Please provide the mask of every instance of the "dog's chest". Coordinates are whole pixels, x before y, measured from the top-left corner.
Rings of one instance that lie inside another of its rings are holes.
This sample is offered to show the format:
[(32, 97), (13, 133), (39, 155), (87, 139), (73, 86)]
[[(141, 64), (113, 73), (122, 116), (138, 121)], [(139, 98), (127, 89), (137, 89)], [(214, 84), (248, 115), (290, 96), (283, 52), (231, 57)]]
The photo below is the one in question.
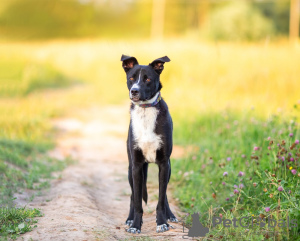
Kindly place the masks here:
[(133, 134), (136, 144), (134, 148), (138, 148), (142, 150), (144, 156), (147, 162), (155, 162), (156, 158), (156, 151), (160, 148), (162, 141), (160, 136), (155, 133), (155, 129), (157, 117), (159, 112), (155, 107), (143, 108), (136, 105), (132, 111), (131, 109), (131, 121)]

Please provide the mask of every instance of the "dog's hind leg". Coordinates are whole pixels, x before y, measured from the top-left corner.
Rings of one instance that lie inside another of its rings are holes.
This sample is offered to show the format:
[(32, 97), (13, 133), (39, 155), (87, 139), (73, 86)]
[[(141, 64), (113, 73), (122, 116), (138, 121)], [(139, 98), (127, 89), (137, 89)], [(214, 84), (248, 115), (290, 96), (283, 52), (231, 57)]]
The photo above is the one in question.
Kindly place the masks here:
[(143, 199), (147, 205), (148, 194), (147, 191), (147, 176), (148, 168), (148, 164), (146, 161), (143, 165), (143, 186), (142, 195)]
[(131, 189), (130, 207), (130, 209), (128, 217), (125, 223), (126, 225), (131, 226), (133, 222), (134, 214), (134, 209), (133, 200), (134, 194), (133, 185), (132, 170), (132, 166), (130, 162), (128, 170), (128, 178)]
[(158, 162), (159, 170), (159, 198), (156, 210), (156, 218), (157, 226), (156, 231), (159, 232), (164, 232), (168, 230), (170, 225), (167, 222), (167, 218), (166, 214), (167, 208), (166, 209), (167, 203), (167, 198), (166, 194), (167, 186), (169, 178), (169, 166), (170, 168), (168, 161), (163, 161), (159, 163)]
[[(167, 219), (171, 222), (176, 222), (177, 224), (178, 220), (172, 212), (169, 206), (168, 200), (166, 195), (166, 213)], [(168, 184), (171, 176), (171, 164), (169, 160), (169, 173)]]

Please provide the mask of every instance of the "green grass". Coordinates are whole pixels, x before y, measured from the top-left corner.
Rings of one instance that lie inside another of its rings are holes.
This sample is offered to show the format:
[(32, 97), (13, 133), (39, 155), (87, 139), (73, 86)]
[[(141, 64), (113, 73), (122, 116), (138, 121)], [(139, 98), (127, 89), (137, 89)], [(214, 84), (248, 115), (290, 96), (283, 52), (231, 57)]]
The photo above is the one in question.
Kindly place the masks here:
[(49, 123), (50, 118), (56, 116), (58, 112), (58, 106), (40, 98), (39, 94), (47, 92), (49, 89), (67, 87), (75, 82), (47, 64), (39, 64), (29, 63), (21, 58), (5, 58), (0, 60), (0, 110), (1, 114), (0, 119), (0, 215), (0, 237), (14, 239), (20, 234), (30, 231), (36, 222), (32, 218), (41, 215), (39, 210), (15, 207), (14, 202), (14, 194), (17, 192), (22, 192), (28, 189), (37, 191), (32, 195), (28, 201), (32, 201), (36, 193), (49, 188), (52, 177), (52, 172), (61, 170), (72, 161), (67, 158), (62, 161), (48, 156), (47, 151), (54, 147), (54, 141), (55, 131)]
[(48, 64), (37, 64), (33, 62), (28, 62), (23, 59), (13, 58), (11, 59), (5, 59), (0, 60), (0, 82), (1, 86), (0, 91), (0, 97), (4, 97), (25, 96), (33, 92), (40, 90), (54, 88), (60, 88), (69, 86), (75, 82), (77, 82), (65, 76), (50, 65)]
[[(200, 212), (200, 222), (211, 229), (208, 235), (221, 240), (244, 240), (248, 239), (257, 240), (267, 237), (266, 231), (272, 232), (272, 228), (264, 228), (256, 227), (247, 229), (242, 227), (234, 228), (225, 228), (221, 225), (212, 228), (212, 217), (222, 215), (224, 219), (238, 218), (253, 215), (257, 218), (260, 214), (276, 220), (289, 218), (298, 220), (298, 228), (279, 228), (274, 231), (280, 231), (282, 240), (288, 239), (295, 240), (300, 230), (300, 194), (299, 190), (300, 178), (299, 174), (300, 170), (300, 144), (290, 148), (296, 140), (300, 140), (299, 121), (296, 116), (291, 119), (290, 115), (284, 116), (274, 115), (266, 119), (255, 117), (255, 111), (240, 113), (225, 111), (221, 113), (204, 113), (198, 116), (194, 114), (192, 119), (175, 119), (176, 126), (174, 135), (175, 143), (186, 145), (193, 145), (196, 151), (185, 158), (172, 161), (172, 185), (177, 188), (173, 190), (176, 196), (180, 201), (180, 206), (188, 213)], [(292, 174), (290, 168), (297, 171), (296, 175)], [(283, 187), (284, 191), (278, 191), (279, 186)], [(264, 211), (266, 207), (270, 208), (269, 212)], [(243, 172), (245, 174), (239, 177), (239, 172)], [(241, 232), (243, 237), (236, 237)], [(190, 224), (190, 216), (186, 221)], [(292, 138), (288, 135), (293, 132)], [(254, 234), (255, 231), (263, 234)], [(253, 150), (256, 146), (259, 150)], [(293, 157), (294, 161), (288, 161)], [(270, 145), (270, 141), (275, 142)], [(224, 172), (229, 174), (224, 176)], [(269, 237), (274, 237), (269, 233)], [(285, 161), (280, 160), (284, 157)]]
[(19, 236), (17, 235), (27, 232), (31, 231), (34, 227), (36, 227), (37, 220), (33, 218), (42, 216), (41, 212), (37, 209), (21, 208), (6, 208), (2, 207), (1, 209), (0, 207), (0, 240), (7, 240), (7, 237), (14, 240)]

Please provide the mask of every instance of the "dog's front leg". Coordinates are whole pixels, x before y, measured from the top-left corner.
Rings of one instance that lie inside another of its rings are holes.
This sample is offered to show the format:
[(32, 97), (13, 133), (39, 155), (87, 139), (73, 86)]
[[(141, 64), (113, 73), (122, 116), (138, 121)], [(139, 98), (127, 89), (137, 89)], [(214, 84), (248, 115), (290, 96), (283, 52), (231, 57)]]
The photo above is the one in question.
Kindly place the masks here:
[(158, 164), (159, 168), (159, 197), (158, 204), (156, 210), (157, 215), (156, 216), (157, 227), (156, 231), (159, 232), (163, 232), (169, 230), (169, 224), (167, 223), (166, 210), (166, 194), (168, 181), (169, 175), (169, 169), (170, 167), (168, 161), (164, 161)]
[(128, 232), (135, 233), (139, 233), (141, 232), (142, 218), (143, 214), (142, 203), (142, 194), (143, 174), (143, 163), (141, 162), (137, 162), (133, 163), (132, 171), (134, 195), (133, 197), (134, 213), (134, 217), (132, 225), (127, 230)]

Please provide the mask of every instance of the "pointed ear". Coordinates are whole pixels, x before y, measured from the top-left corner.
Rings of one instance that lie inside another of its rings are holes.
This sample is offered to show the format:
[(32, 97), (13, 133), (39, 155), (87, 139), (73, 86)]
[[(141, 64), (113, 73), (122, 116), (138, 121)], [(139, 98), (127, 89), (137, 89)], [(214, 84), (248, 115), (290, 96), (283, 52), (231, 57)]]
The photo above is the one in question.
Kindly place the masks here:
[(138, 64), (138, 62), (136, 58), (134, 57), (129, 56), (125, 55), (122, 55), (121, 57), (121, 61), (123, 61), (122, 66), (124, 68), (125, 72), (127, 72), (131, 69), (137, 64)]
[(152, 67), (156, 72), (156, 73), (160, 75), (164, 68), (164, 63), (166, 62), (170, 62), (170, 59), (166, 56), (156, 59), (151, 63), (148, 65), (152, 66)]

